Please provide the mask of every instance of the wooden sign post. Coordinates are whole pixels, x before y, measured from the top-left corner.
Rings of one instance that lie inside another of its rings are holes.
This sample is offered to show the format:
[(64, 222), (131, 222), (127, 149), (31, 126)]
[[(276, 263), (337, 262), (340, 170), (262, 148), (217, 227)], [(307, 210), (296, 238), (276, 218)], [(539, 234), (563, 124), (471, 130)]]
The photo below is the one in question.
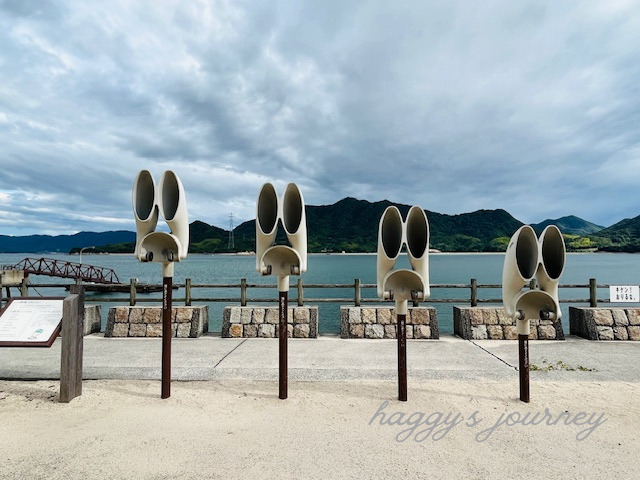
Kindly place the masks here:
[[(74, 398), (82, 394), (83, 350), (83, 334), (84, 294), (73, 293), (63, 300), (62, 334), (61, 357), (60, 390), (60, 394), (59, 399), (60, 403), (68, 403)], [(74, 285), (74, 290), (82, 292), (82, 287), (78, 285)]]

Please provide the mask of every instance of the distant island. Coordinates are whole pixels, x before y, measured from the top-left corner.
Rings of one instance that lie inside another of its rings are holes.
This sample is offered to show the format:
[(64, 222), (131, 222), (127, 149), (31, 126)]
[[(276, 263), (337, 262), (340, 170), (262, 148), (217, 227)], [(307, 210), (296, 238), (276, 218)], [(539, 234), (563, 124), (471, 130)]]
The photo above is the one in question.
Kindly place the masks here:
[[(346, 197), (334, 204), (317, 206), (307, 205), (306, 210), (308, 230), (308, 249), (311, 253), (334, 252), (376, 252), (378, 223), (385, 208), (395, 204), (405, 216), (410, 206), (386, 201), (372, 202)], [(430, 224), (430, 247), (443, 252), (505, 252), (510, 237), (523, 223), (502, 209), (492, 210), (482, 210), (456, 215), (448, 215), (425, 210)], [(549, 224), (556, 224), (563, 233), (568, 251), (577, 252), (605, 251), (610, 252), (640, 252), (640, 216), (624, 220), (606, 228), (574, 216), (569, 216), (556, 219), (548, 219), (531, 226), (539, 233)], [(82, 232), (72, 235), (49, 236), (45, 235), (17, 236), (0, 235), (0, 253), (78, 252), (81, 247), (95, 246), (91, 253), (133, 253), (136, 232), (126, 231), (96, 232)], [(228, 253), (249, 252), (255, 250), (255, 220), (242, 223), (234, 229), (234, 248), (228, 248), (229, 231), (200, 221), (190, 223), (190, 253)], [(276, 241), (285, 243), (286, 238), (281, 228)]]

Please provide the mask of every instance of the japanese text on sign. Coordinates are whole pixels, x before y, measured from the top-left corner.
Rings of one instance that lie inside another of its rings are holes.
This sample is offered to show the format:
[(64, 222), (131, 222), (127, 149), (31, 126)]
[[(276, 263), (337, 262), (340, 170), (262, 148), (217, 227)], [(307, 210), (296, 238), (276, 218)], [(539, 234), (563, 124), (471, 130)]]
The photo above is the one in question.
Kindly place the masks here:
[(640, 302), (640, 286), (610, 286), (610, 302)]

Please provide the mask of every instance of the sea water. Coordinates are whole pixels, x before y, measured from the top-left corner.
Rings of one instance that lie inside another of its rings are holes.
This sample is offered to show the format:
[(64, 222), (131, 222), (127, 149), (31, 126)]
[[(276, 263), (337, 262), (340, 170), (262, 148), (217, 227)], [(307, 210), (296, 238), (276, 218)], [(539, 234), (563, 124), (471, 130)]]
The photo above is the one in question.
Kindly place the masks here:
[[(192, 254), (175, 265), (174, 283), (183, 284), (188, 277), (193, 284), (239, 284), (242, 277), (250, 284), (269, 284), (274, 288), (248, 288), (248, 299), (271, 299), (276, 306), (277, 294), (274, 277), (261, 277), (255, 270), (255, 257), (250, 255), (224, 255)], [(596, 253), (592, 254), (568, 254), (560, 284), (588, 284), (590, 278), (596, 278), (598, 284), (619, 285), (640, 285), (640, 254)], [(471, 278), (477, 279), (478, 284), (500, 285), (504, 254), (430, 254), (430, 284), (469, 284)], [(364, 284), (376, 284), (376, 256), (372, 254), (311, 254), (308, 259), (308, 271), (302, 276), (304, 284), (353, 284), (356, 277)], [(131, 278), (137, 278), (140, 283), (161, 284), (161, 265), (157, 263), (139, 263), (130, 255), (97, 255), (84, 253), (82, 263), (114, 269), (122, 283), (128, 283)], [(313, 289), (304, 288), (305, 305), (319, 305), (319, 333), (338, 333), (340, 328), (339, 303), (314, 303), (313, 298), (354, 298), (354, 287)], [(431, 288), (432, 302), (421, 303), (437, 308), (440, 333), (453, 333), (453, 305), (470, 305), (470, 288)], [(240, 298), (240, 288), (194, 289), (192, 290), (193, 304), (198, 306), (197, 298)], [(105, 294), (88, 292), (85, 300), (90, 304), (93, 298), (121, 298), (121, 302), (102, 302), (103, 330), (109, 308), (118, 305), (128, 305), (128, 294), (122, 293)], [(227, 304), (215, 302), (210, 304), (210, 331), (221, 331), (222, 311)], [(588, 299), (588, 288), (560, 288), (560, 299)], [(0, 254), (0, 265), (15, 264), (25, 257), (38, 257), (43, 255), (25, 254)], [(501, 289), (482, 288), (478, 290), (478, 299), (501, 299)], [(67, 283), (71, 280), (32, 275), (29, 280), (33, 284)], [(30, 295), (52, 296), (65, 294), (63, 289), (42, 288), (36, 289), (30, 288)], [(79, 262), (78, 255), (49, 254), (45, 256), (61, 261)], [(290, 302), (295, 305), (297, 277), (291, 276)], [(362, 298), (376, 299), (376, 288), (362, 289)], [(564, 331), (568, 333), (568, 303), (562, 305)], [(397, 263), (397, 268), (410, 268), (404, 253)], [(138, 298), (157, 298), (160, 306), (160, 293), (138, 294)], [(597, 297), (608, 301), (608, 289), (600, 288)], [(436, 303), (437, 299), (461, 299), (455, 303)], [(184, 298), (184, 288), (174, 292), (174, 298)], [(141, 303), (141, 305), (154, 305), (157, 303)], [(352, 300), (341, 305), (354, 304)], [(14, 288), (12, 294), (19, 295)]]

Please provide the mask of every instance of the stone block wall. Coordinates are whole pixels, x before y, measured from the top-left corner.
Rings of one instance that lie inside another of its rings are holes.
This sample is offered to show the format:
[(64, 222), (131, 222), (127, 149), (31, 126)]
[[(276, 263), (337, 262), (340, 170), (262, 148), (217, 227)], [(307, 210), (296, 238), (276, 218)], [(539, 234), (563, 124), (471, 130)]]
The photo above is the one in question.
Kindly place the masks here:
[[(462, 307), (454, 306), (454, 333), (464, 339), (475, 340), (491, 339), (502, 340), (518, 340), (517, 329), (515, 320), (507, 316), (503, 307)], [(530, 320), (530, 339), (553, 340), (564, 340), (564, 334), (561, 320), (538, 320)]]
[(100, 332), (101, 328), (101, 305), (85, 305), (84, 310), (83, 335), (87, 335)]
[[(341, 338), (350, 338), (387, 339), (396, 338), (397, 322), (395, 308), (389, 307), (367, 307), (345, 306), (340, 308), (341, 324)], [(439, 332), (436, 309), (431, 307), (409, 307), (406, 322), (406, 328), (407, 338), (414, 339), (439, 339)]]
[[(161, 307), (120, 306), (110, 308), (104, 337), (162, 337), (162, 311)], [(172, 308), (172, 321), (173, 337), (187, 338), (185, 337), (196, 338), (208, 331), (208, 306), (181, 306)]]
[[(227, 338), (278, 338), (279, 307), (234, 306), (225, 308), (223, 314), (222, 337)], [(288, 338), (318, 338), (318, 307), (288, 307)]]
[(627, 340), (640, 341), (640, 308), (608, 308), (586, 307), (569, 307), (569, 313), (570, 333), (585, 338), (592, 340)]

